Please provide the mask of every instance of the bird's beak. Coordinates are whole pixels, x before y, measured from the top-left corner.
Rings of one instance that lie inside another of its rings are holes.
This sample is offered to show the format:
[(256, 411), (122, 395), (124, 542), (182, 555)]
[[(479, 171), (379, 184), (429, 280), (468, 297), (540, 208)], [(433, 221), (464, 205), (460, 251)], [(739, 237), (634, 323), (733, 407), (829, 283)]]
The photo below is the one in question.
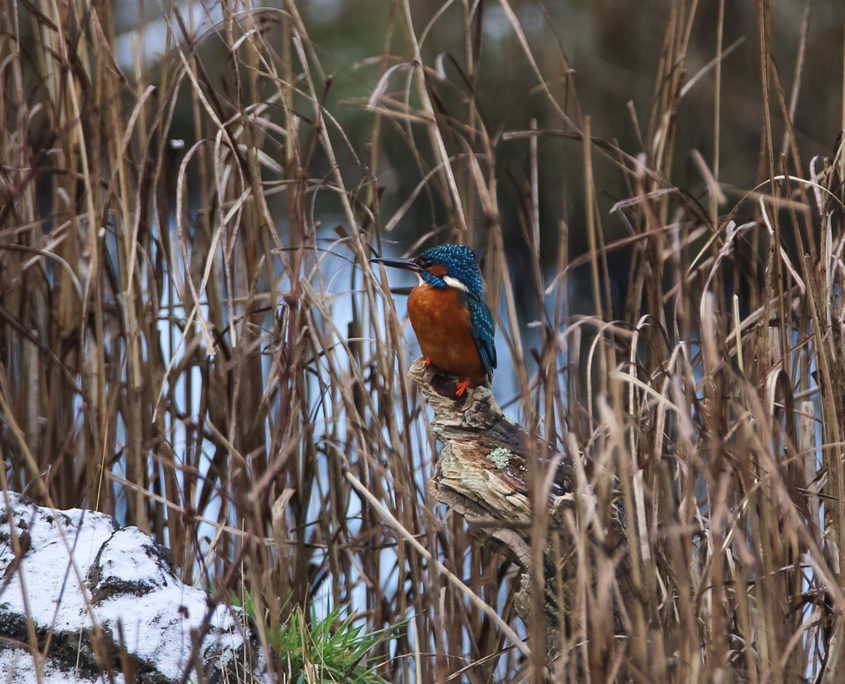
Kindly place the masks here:
[(380, 263), (392, 267), (399, 268), (416, 272), (420, 272), (422, 269), (414, 259), (408, 258), (371, 258), (370, 263)]

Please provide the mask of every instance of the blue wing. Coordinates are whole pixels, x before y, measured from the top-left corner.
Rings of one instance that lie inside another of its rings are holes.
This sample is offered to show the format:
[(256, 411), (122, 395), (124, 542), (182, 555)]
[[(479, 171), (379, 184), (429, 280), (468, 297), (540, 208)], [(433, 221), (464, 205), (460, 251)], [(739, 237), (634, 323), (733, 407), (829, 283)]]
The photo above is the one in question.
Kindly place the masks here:
[(472, 296), (465, 295), (465, 303), (469, 310), (473, 337), (477, 347), (483, 364), (487, 373), (491, 375), (497, 364), (497, 358), (494, 337), (494, 327), (491, 312), (485, 303)]

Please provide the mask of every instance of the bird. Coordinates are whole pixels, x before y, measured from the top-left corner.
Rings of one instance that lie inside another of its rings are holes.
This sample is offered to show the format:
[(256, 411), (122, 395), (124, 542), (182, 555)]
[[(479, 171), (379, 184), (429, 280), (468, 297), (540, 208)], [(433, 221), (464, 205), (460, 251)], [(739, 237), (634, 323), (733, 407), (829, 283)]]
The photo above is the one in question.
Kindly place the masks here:
[(469, 247), (459, 244), (442, 244), (425, 250), (413, 258), (372, 258), (371, 262), (415, 272), (420, 280), (410, 293), (407, 306), (409, 317), (427, 365), (458, 377), (456, 396), (461, 397), (468, 388), (487, 384), (497, 364), (492, 315), (486, 303), (482, 278), (474, 252)]

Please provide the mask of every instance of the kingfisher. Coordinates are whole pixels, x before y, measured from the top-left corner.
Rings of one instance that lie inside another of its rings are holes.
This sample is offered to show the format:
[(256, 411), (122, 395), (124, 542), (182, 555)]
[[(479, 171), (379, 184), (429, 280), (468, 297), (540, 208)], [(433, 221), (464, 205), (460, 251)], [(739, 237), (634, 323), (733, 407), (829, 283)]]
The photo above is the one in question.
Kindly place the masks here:
[(468, 246), (457, 244), (444, 244), (427, 249), (414, 258), (400, 259), (374, 258), (370, 261), (412, 271), (417, 274), (419, 281), (410, 293), (407, 306), (410, 320), (427, 364), (459, 378), (455, 396), (461, 397), (468, 387), (486, 384), (497, 364), (493, 319), (486, 303), (481, 275), (475, 255)]

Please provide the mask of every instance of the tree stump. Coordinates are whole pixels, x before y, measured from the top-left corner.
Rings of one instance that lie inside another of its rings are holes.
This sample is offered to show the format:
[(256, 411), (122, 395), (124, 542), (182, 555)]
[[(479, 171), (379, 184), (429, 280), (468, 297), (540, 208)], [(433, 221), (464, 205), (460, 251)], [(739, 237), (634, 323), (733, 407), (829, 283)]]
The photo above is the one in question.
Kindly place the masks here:
[[(566, 620), (566, 606), (575, 600), (577, 559), (574, 549), (574, 521), (586, 499), (595, 500), (583, 471), (568, 453), (555, 452), (543, 441), (512, 422), (503, 414), (488, 387), (469, 388), (460, 398), (455, 396), (457, 378), (436, 370), (419, 359), (410, 368), (409, 377), (422, 391), (433, 411), (432, 434), (442, 445), (434, 476), (428, 480), (427, 491), (432, 498), (463, 517), (474, 537), (517, 563), (523, 571), (520, 588), (515, 598), (516, 613), (529, 624), (532, 601), (530, 576), (536, 564), (532, 562), (531, 539), (533, 500), (539, 491), (547, 517), (543, 538), (544, 618), (546, 629), (547, 661), (552, 661), (569, 629)], [(588, 526), (588, 546), (601, 545), (605, 552), (619, 549), (624, 542), (624, 518), (621, 506), (616, 505), (607, 529), (602, 529), (598, 515), (583, 524)], [(610, 600), (614, 613), (605, 617), (618, 626), (621, 619), (616, 601)], [(541, 487), (535, 487), (534, 476), (543, 478)]]

